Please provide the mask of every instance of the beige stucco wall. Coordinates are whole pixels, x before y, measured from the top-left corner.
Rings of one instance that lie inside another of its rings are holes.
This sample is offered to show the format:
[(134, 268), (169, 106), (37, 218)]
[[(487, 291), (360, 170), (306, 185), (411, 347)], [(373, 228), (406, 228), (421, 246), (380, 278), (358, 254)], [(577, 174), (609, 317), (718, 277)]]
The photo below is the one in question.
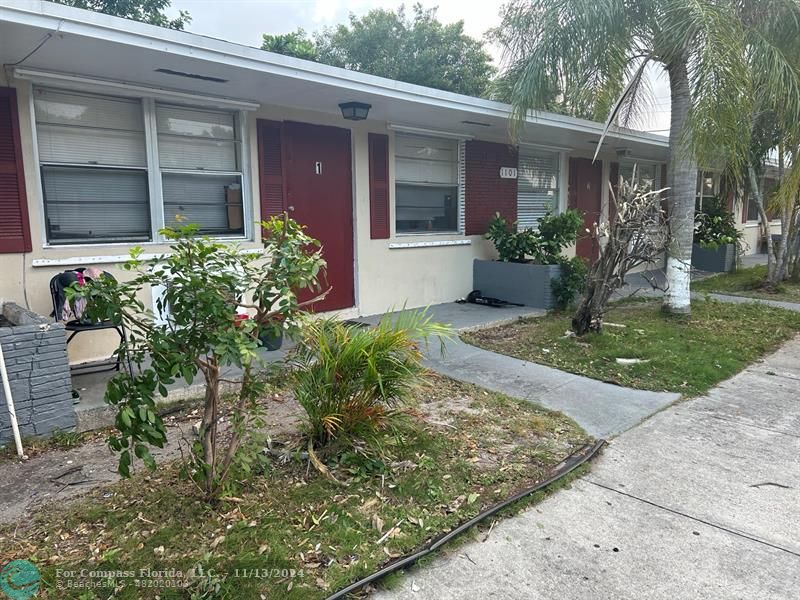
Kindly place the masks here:
[[(747, 207), (745, 203), (741, 201), (737, 201), (734, 207), (734, 211), (737, 228), (742, 234), (743, 248), (744, 255), (750, 255), (759, 253), (759, 243), (762, 237), (762, 229), (759, 221), (743, 221)], [(780, 221), (772, 221), (770, 224), (770, 234), (776, 235), (781, 233), (781, 226)]]

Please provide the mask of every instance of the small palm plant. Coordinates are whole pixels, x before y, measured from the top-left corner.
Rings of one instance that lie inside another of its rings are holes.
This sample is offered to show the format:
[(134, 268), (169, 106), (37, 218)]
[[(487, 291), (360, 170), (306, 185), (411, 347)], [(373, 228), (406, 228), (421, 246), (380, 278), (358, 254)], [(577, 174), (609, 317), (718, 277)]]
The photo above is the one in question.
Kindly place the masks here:
[(326, 319), (308, 322), (290, 361), (293, 368), (294, 395), (306, 412), (309, 453), (316, 466), (320, 468), (313, 450), (336, 442), (343, 447), (349, 447), (358, 442), (373, 442), (381, 431), (386, 430), (401, 405), (408, 401), (425, 373), (421, 344), (427, 344), (430, 338), (438, 337), (443, 353), (445, 340), (452, 335), (448, 326), (433, 322), (427, 310), (403, 311), (396, 315), (387, 315), (373, 328)]

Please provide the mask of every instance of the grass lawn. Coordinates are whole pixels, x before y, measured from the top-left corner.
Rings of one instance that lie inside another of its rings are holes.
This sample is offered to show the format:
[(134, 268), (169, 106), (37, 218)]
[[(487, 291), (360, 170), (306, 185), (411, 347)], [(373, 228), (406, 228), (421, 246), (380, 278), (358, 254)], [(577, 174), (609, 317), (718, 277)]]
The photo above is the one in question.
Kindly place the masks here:
[(767, 272), (767, 265), (759, 265), (754, 267), (739, 269), (732, 273), (721, 274), (691, 283), (694, 291), (711, 292), (744, 296), (755, 298), (800, 303), (800, 283), (784, 282), (774, 291), (769, 291), (762, 288)]
[[(0, 528), (0, 565), (12, 559), (32, 559), (42, 572), (43, 598), (106, 598), (112, 596), (122, 598), (322, 598), (379, 567), (534, 482), (588, 440), (584, 432), (566, 416), (433, 375), (399, 427), (399, 435), (384, 440), (393, 458), (384, 462), (352, 453), (329, 465), (336, 477), (348, 483), (340, 487), (319, 475), (305, 460), (269, 458), (264, 473), (251, 477), (232, 498), (211, 506), (200, 501), (190, 483), (179, 477), (179, 464), (161, 466), (155, 474), (139, 473), (131, 479), (97, 489), (69, 504), (45, 508), (30, 522)], [(169, 587), (171, 580), (186, 581), (186, 572), (200, 564), (205, 575), (192, 578), (188, 590)], [(135, 587), (139, 574), (116, 573), (146, 568), (167, 573), (138, 579), (153, 587)], [(65, 588), (71, 582), (103, 586), (93, 590)], [(73, 577), (63, 576), (63, 570), (76, 571)], [(95, 573), (79, 578), (80, 569)]]
[[(800, 330), (800, 314), (753, 303), (737, 305), (712, 301), (693, 301), (691, 317), (674, 317), (662, 313), (660, 300), (618, 303), (606, 316), (606, 325), (601, 334), (589, 334), (580, 339), (564, 336), (570, 328), (571, 315), (554, 313), (540, 318), (527, 319), (491, 329), (466, 334), (462, 337), (467, 342), (493, 351), (633, 388), (679, 392), (687, 396), (702, 394), (717, 383), (735, 374), (755, 359), (775, 348)], [(616, 363), (616, 358), (634, 358), (646, 361), (638, 364), (624, 365)], [(616, 328), (608, 323), (624, 325)]]

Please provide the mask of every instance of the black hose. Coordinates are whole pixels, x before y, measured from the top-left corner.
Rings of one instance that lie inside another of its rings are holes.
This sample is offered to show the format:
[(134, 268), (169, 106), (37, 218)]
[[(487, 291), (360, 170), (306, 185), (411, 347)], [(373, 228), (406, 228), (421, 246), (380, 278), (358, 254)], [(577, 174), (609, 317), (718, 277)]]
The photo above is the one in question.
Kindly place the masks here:
[(587, 444), (576, 451), (554, 468), (549, 477), (534, 486), (523, 490), (503, 501), (485, 510), (474, 517), (451, 530), (434, 538), (419, 550), (400, 558), (377, 571), (357, 581), (329, 596), (326, 600), (338, 600), (370, 583), (374, 582), (393, 572), (401, 569), (416, 562), (423, 557), (435, 551), (440, 547), (475, 525), (521, 499), (547, 487), (574, 470), (592, 458), (605, 444), (607, 440), (601, 439), (591, 444)]

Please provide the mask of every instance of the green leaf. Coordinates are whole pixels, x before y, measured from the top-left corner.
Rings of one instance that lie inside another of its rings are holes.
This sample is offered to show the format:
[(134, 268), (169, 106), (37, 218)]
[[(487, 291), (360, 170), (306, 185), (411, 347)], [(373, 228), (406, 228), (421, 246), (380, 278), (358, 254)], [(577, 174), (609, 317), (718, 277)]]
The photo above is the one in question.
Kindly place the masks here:
[(131, 458), (129, 450), (125, 450), (121, 453), (119, 461), (118, 470), (120, 475), (124, 478), (130, 478), (130, 470)]
[(134, 416), (133, 412), (129, 407), (125, 407), (119, 414), (121, 420), (123, 424), (126, 428), (130, 428), (132, 423), (132, 417)]

